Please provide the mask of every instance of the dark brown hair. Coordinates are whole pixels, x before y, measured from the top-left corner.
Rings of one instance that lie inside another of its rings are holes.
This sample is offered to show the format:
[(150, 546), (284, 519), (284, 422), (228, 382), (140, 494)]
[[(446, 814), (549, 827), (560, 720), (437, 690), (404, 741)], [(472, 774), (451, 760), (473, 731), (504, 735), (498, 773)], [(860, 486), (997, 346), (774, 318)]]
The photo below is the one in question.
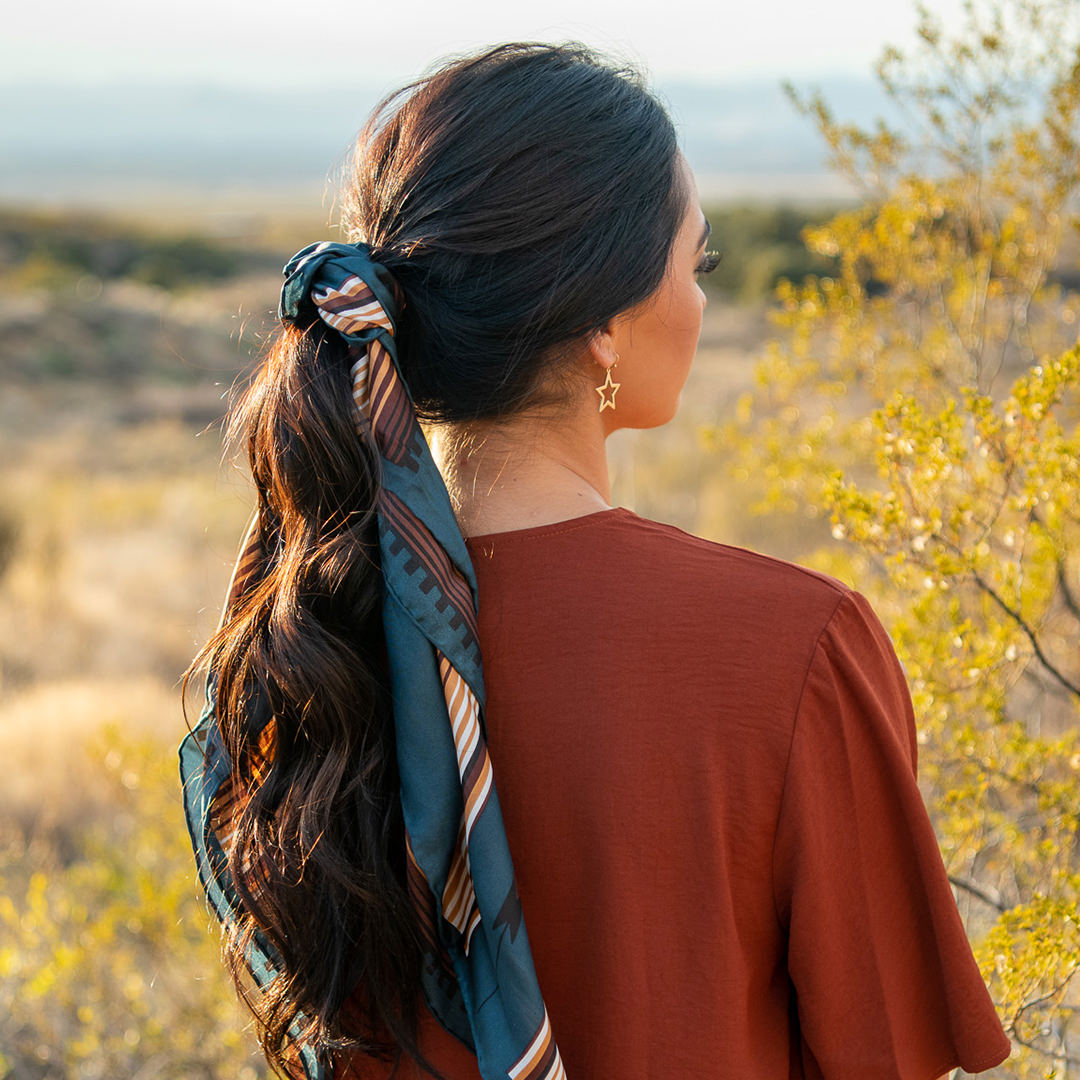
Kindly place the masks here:
[[(345, 347), (317, 318), (308, 325), (282, 328), (230, 422), (246, 444), (257, 496), (258, 527), (267, 556), (187, 674), (207, 665), (216, 712), (238, 784), (252, 795), (237, 824), (229, 865), (245, 914), (225, 945), (234, 980), (254, 1012), (264, 1052), (274, 1069), (285, 1072), (288, 1028), (303, 1017), (305, 1038), (328, 1067), (342, 1054), (417, 1054), (419, 948), (403, 881), (403, 839), (381, 620), (376, 516), (378, 457), (355, 433)], [(580, 45), (508, 44), (446, 64), (382, 102), (358, 140), (342, 221), (350, 240), (368, 242), (399, 283), (405, 300), (397, 335), (401, 372), (423, 419), (459, 422), (509, 416), (537, 403), (551, 375), (593, 331), (650, 296), (661, 283), (686, 205), (672, 123), (636, 72), (607, 63)], [(256, 927), (280, 955), (283, 969), (264, 995), (248, 998), (243, 947)], [(274, 718), (273, 764), (262, 778), (250, 775), (250, 740), (267, 715)]]

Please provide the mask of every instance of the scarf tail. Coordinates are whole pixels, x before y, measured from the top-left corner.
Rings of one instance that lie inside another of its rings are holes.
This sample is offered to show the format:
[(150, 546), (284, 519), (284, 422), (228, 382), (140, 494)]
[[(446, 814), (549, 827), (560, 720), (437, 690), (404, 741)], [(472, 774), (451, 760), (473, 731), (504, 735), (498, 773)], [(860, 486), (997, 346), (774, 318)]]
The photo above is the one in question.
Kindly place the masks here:
[[(212, 699), (213, 681), (207, 679), (207, 703), (197, 723), (179, 745), (179, 767), (185, 816), (195, 858), (198, 877), (210, 909), (224, 930), (231, 931), (238, 927), (243, 910), (228, 868), (227, 843), (213, 823), (221, 817), (221, 801), (229, 786), (229, 759), (222, 741)], [(329, 1073), (319, 1065), (313, 1050), (299, 1035), (305, 1021), (301, 1014), (290, 1028), (284, 1056), (291, 1075), (299, 1080), (329, 1080)], [(260, 993), (266, 990), (281, 967), (280, 955), (257, 929), (252, 936), (244, 957), (250, 977)]]
[[(369, 439), (380, 456), (382, 482), (378, 510), (386, 635), (406, 843), (407, 890), (420, 930), (423, 954), (420, 983), (428, 1007), (443, 1026), (476, 1053), (483, 1080), (565, 1080), (565, 1074), (536, 977), (485, 738), (483, 681), (477, 632), (475, 575), (445, 488), (398, 370), (394, 332), (402, 297), (387, 268), (371, 259), (368, 246), (324, 242), (301, 249), (286, 266), (278, 314), (285, 321), (306, 322), (313, 309), (348, 345), (358, 436)], [(229, 816), (243, 809), (245, 794), (231, 790), (230, 767), (213, 706), (211, 679), (205, 711), (179, 748), (184, 804), (201, 883), (217, 919), (231, 928), (242, 909), (228, 874)], [(241, 595), (262, 558), (257, 521), (248, 530), (229, 591), (225, 610)], [(273, 947), (257, 932), (245, 958), (257, 987), (266, 988), (282, 964)], [(290, 1058), (299, 1080), (330, 1080), (299, 1035), (300, 1020), (290, 1028)], [(268, 768), (273, 752), (273, 719), (263, 727), (256, 765)]]

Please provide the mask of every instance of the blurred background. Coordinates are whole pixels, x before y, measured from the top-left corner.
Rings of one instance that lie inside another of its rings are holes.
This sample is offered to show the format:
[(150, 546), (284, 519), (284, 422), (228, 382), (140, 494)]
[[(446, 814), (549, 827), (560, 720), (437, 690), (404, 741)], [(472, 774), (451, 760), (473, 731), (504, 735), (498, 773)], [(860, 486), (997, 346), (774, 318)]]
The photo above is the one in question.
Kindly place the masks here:
[[(806, 244), (806, 233), (866, 204), (868, 189), (838, 158), (808, 97), (818, 90), (840, 123), (871, 133), (879, 118), (905, 132), (913, 123), (874, 69), (887, 47), (925, 47), (914, 6), (837, 0), (825, 5), (779, 0), (737, 6), (689, 0), (667, 11), (606, 0), (510, 5), (481, 0), (371, 10), (336, 0), (305, 6), (270, 0), (197, 0), (157, 7), (116, 0), (90, 4), (20, 5), (5, 14), (0, 46), (0, 751), (7, 773), (0, 791), (0, 1078), (264, 1076), (254, 1038), (219, 967), (216, 929), (198, 893), (179, 802), (175, 750), (184, 732), (178, 678), (213, 627), (251, 499), (242, 462), (224, 459), (219, 426), (228, 401), (272, 331), (283, 262), (304, 243), (334, 238), (338, 171), (371, 106), (441, 56), (506, 39), (579, 40), (642, 65), (673, 112), (724, 262), (705, 283), (710, 298), (699, 357), (678, 418), (664, 429), (612, 438), (613, 502), (715, 539), (822, 566), (851, 579), (869, 566), (839, 556), (850, 530), (820, 504), (794, 507), (794, 479), (781, 499), (745, 459), (727, 425), (745, 419), (781, 314), (807, 302), (797, 289), (835, 270), (838, 244)], [(1043, 276), (1058, 274), (1060, 346), (1076, 340), (1064, 317), (1076, 287), (1074, 238), (1066, 236)], [(962, 0), (938, 0), (933, 12), (945, 34), (963, 25)], [(805, 461), (817, 453), (779, 401), (772, 403)], [(862, 404), (855, 398), (840, 411), (854, 420)]]

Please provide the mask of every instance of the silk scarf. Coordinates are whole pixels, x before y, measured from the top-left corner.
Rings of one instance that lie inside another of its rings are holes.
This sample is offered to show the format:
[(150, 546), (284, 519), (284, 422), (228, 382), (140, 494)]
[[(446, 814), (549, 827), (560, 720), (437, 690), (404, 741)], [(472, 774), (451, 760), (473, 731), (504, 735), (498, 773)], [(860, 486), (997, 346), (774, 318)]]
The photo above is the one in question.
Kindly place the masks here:
[[(322, 242), (304, 247), (286, 264), (278, 316), (288, 322), (314, 310), (348, 345), (358, 438), (371, 439), (382, 461), (378, 516), (383, 589), (383, 617), (389, 661), (409, 892), (423, 938), (422, 991), (438, 1022), (475, 1051), (483, 1080), (564, 1080), (565, 1075), (535, 973), (485, 738), (483, 715), (484, 692), (477, 629), (475, 575), (442, 478), (435, 465), (398, 367), (395, 337), (400, 294), (387, 268), (372, 259), (368, 246)], [(235, 921), (241, 907), (227, 869), (232, 819), (243, 807), (246, 795), (232, 785), (228, 757), (215, 716), (211, 673), (203, 715), (179, 748), (186, 814), (201, 882), (218, 920)], [(246, 578), (264, 557), (254, 521), (236, 563), (226, 608), (244, 593)], [(273, 979), (279, 957), (258, 931), (249, 950), (248, 967), (260, 988)], [(266, 717), (252, 749), (256, 781), (273, 759), (273, 717)], [(292, 1030), (291, 1056), (308, 1080), (328, 1080), (311, 1049), (300, 1042)]]

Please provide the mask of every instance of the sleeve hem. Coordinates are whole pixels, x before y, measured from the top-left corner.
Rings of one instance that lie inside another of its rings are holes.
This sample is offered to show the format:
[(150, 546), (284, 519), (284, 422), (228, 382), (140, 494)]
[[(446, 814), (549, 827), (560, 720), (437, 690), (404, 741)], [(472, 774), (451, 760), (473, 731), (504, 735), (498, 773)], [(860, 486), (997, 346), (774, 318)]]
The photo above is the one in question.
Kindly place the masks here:
[(961, 1069), (968, 1074), (973, 1074), (991, 1069), (1009, 1059), (1012, 1052), (1012, 1042), (1007, 1035), (1003, 1035), (1004, 1045), (999, 1045), (998, 1049), (968, 1059), (967, 1065), (960, 1061), (960, 1056), (955, 1050), (945, 1058), (940, 1067), (922, 1080), (939, 1080), (955, 1069)]

